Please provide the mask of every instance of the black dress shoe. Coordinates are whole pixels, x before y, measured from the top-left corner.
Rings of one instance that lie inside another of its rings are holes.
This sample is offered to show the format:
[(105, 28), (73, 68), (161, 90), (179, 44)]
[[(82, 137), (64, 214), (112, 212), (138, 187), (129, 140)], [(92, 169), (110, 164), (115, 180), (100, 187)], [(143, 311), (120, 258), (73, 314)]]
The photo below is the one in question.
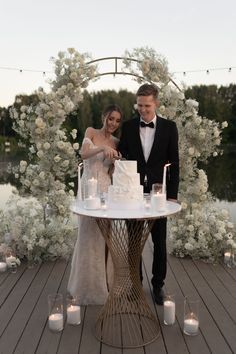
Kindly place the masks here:
[(158, 305), (163, 305), (164, 293), (162, 289), (163, 288), (153, 288), (153, 294), (155, 302)]

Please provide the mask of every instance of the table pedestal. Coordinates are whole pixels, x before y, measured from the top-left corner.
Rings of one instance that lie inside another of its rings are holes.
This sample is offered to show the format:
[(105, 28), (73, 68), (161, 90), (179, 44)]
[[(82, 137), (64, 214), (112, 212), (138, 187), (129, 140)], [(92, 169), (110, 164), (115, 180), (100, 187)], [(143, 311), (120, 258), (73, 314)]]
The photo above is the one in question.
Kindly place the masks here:
[(155, 340), (158, 336), (160, 331), (158, 322), (152, 313), (147, 302), (141, 285), (139, 271), (141, 255), (147, 238), (155, 220), (132, 220), (119, 219), (111, 220), (104, 218), (95, 218), (110, 251), (114, 267), (114, 277), (113, 284), (106, 302), (100, 313), (95, 326), (95, 336), (102, 342), (108, 345), (123, 348), (133, 348), (145, 345)]

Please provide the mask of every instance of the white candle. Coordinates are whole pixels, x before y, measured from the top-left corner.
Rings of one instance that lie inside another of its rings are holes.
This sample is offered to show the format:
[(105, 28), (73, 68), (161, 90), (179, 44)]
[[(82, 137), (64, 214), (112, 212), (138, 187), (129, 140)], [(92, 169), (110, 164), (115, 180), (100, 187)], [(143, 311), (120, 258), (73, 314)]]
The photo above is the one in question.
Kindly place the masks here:
[(160, 211), (165, 209), (166, 203), (166, 194), (160, 193), (156, 193), (152, 195), (151, 200), (152, 209), (155, 211)]
[(164, 322), (166, 325), (170, 325), (174, 324), (175, 320), (175, 302), (169, 300), (165, 300), (167, 301), (164, 301)]
[(61, 331), (63, 328), (63, 315), (60, 313), (54, 313), (49, 316), (49, 328), (54, 331)]
[(188, 335), (196, 335), (198, 333), (199, 321), (193, 318), (188, 318), (184, 320), (184, 333)]
[(75, 305), (71, 305), (67, 307), (67, 323), (73, 325), (75, 325), (80, 324), (81, 320), (80, 311), (80, 306)]
[(97, 194), (97, 179), (96, 179), (92, 177), (91, 179), (88, 179), (87, 184), (87, 195), (89, 196), (93, 196), (94, 198)]
[(82, 200), (82, 196), (81, 181), (81, 169), (83, 164), (81, 162), (78, 166), (78, 189), (77, 196), (78, 200)]
[(87, 209), (92, 209), (90, 210), (96, 209), (100, 209), (101, 205), (100, 202), (100, 198), (96, 197), (95, 197), (89, 196), (91, 197), (85, 198), (84, 203), (84, 208)]
[(162, 193), (164, 193), (165, 195), (166, 191), (166, 175), (167, 167), (171, 165), (170, 162), (169, 164), (165, 164), (163, 174), (163, 178), (162, 189)]
[(8, 256), (10, 257), (6, 257), (6, 263), (9, 268), (10, 266), (11, 268), (12, 264), (16, 264), (16, 257), (12, 256)]
[(7, 268), (7, 264), (4, 262), (0, 262), (0, 272), (5, 272)]
[(228, 251), (224, 253), (224, 262), (227, 263), (230, 261), (231, 255), (231, 253), (232, 252)]

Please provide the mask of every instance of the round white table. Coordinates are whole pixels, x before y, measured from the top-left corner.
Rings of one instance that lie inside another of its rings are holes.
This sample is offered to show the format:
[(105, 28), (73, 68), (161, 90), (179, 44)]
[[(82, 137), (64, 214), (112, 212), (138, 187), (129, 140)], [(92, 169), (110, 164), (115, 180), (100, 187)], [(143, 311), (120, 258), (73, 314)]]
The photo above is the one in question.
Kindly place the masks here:
[(128, 210), (102, 209), (92, 210), (84, 209), (84, 202), (77, 202), (72, 205), (71, 209), (75, 214), (94, 217), (108, 246), (114, 266), (114, 277), (112, 287), (109, 292), (108, 298), (101, 310), (95, 325), (95, 336), (102, 342), (111, 346), (123, 348), (133, 348), (143, 346), (152, 342), (159, 336), (160, 330), (158, 322), (156, 318), (153, 314), (146, 300), (140, 279), (139, 270), (141, 255), (146, 241), (156, 219), (166, 217), (177, 213), (181, 210), (181, 206), (177, 203), (167, 201), (165, 210), (153, 212), (151, 208), (148, 212), (142, 208), (135, 210)]

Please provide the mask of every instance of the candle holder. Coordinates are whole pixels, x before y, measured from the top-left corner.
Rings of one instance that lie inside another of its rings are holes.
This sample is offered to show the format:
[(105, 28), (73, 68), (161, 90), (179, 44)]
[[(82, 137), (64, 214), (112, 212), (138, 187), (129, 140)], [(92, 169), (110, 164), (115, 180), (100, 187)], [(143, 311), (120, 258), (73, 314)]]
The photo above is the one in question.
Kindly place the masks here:
[(101, 206), (100, 201), (100, 197), (98, 194), (98, 181), (96, 178), (92, 177), (85, 182), (84, 187), (84, 208), (87, 209), (100, 209)]
[(0, 253), (0, 271), (1, 273), (6, 271), (7, 269), (7, 265), (5, 261), (5, 255), (2, 253)]
[(175, 296), (172, 294), (166, 294), (164, 300), (163, 308), (164, 312), (163, 319), (164, 317), (164, 324), (167, 325), (173, 325), (175, 322)]
[(70, 325), (79, 325), (81, 322), (81, 318), (80, 307), (78, 303), (78, 299), (75, 297), (71, 297), (69, 294), (66, 299), (67, 305), (67, 323)]
[(156, 183), (152, 185), (151, 200), (151, 206), (153, 211), (161, 211), (165, 210), (166, 204), (166, 194), (162, 192), (163, 188), (162, 184), (158, 183)]
[(144, 210), (146, 215), (149, 215), (151, 210), (151, 195), (148, 193), (144, 193), (143, 206)]
[(48, 305), (49, 315), (48, 319), (49, 329), (55, 332), (59, 332), (63, 330), (63, 295), (61, 294), (49, 294), (48, 297)]
[(183, 330), (184, 334), (191, 336), (197, 335), (198, 334), (199, 326), (199, 300), (197, 299), (190, 299), (186, 297), (184, 301), (184, 326)]
[(9, 247), (6, 251), (5, 255), (5, 259), (8, 270), (9, 268), (10, 273), (16, 273), (17, 271), (17, 259), (14, 251), (10, 248)]
[(227, 267), (231, 268), (235, 266), (234, 253), (232, 249), (233, 248), (229, 248), (224, 251), (224, 263)]

